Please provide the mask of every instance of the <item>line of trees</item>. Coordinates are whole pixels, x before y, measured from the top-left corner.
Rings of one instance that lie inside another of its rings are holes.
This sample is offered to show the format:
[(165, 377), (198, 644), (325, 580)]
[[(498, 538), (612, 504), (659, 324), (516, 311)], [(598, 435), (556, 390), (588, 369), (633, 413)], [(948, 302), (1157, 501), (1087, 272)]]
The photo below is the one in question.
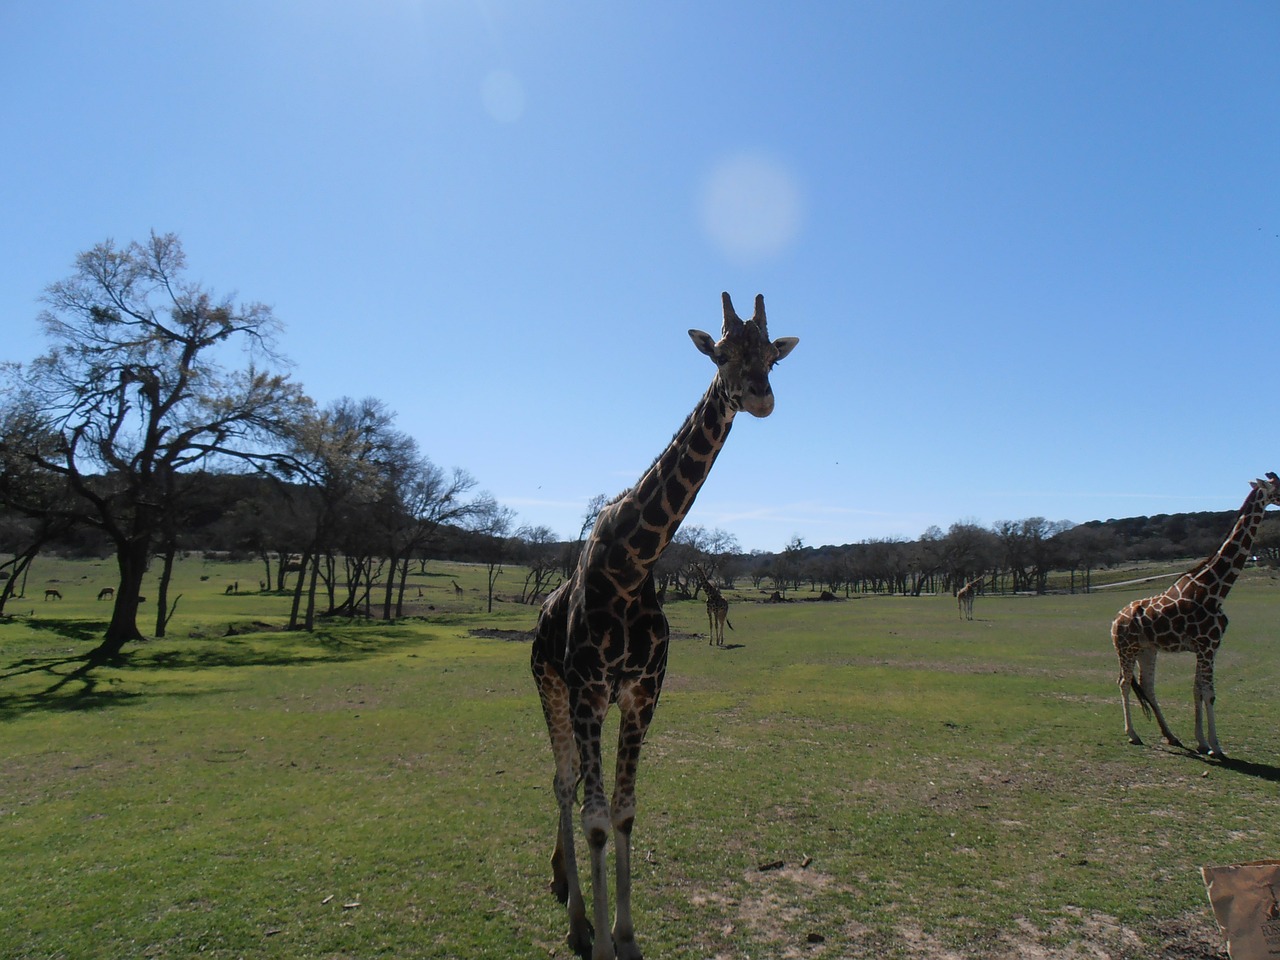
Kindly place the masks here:
[[(450, 551), (486, 565), (490, 607), (503, 565), (518, 563), (527, 571), (518, 600), (535, 604), (570, 572), (605, 497), (590, 502), (577, 540), (563, 544), (545, 527), (515, 529), (515, 514), (476, 489), (469, 473), (436, 467), (379, 400), (342, 398), (320, 407), (290, 378), (276, 346), (280, 325), (267, 305), (222, 297), (187, 279), (185, 254), (176, 235), (155, 235), (121, 249), (108, 240), (77, 256), (72, 276), (46, 288), (40, 318), (51, 349), (27, 365), (7, 364), (0, 370), (0, 533), (9, 556), (0, 568), (0, 614), (40, 550), (50, 544), (107, 545), (120, 570), (111, 617), (92, 659), (110, 660), (143, 634), (138, 624), (143, 576), (155, 560), (161, 564), (153, 633), (162, 636), (182, 597), (168, 596), (174, 559), (182, 549), (232, 549), (257, 555), (264, 564), (264, 583), (282, 591), (293, 572), (291, 626), (310, 630), (324, 614), (401, 616), (411, 565)], [(804, 584), (833, 592), (939, 593), (981, 575), (997, 590), (1044, 592), (1050, 570), (1066, 570), (1087, 589), (1093, 569), (1124, 559), (1205, 556), (1218, 546), (1234, 515), (1230, 511), (1073, 524), (1036, 517), (982, 527), (969, 522), (929, 530), (917, 541), (872, 540), (845, 546), (806, 547), (797, 537), (777, 554), (745, 555), (731, 533), (685, 525), (655, 570), (663, 594), (697, 596), (700, 569), (728, 589), (744, 576), (758, 589), (766, 578), (783, 594)], [(1280, 564), (1280, 524), (1269, 521), (1256, 542), (1260, 556)]]
[[(12, 545), (0, 608), (43, 545), (86, 529), (110, 545), (120, 571), (110, 620), (91, 660), (110, 660), (143, 634), (138, 624), (142, 578), (154, 559), (161, 563), (154, 634), (162, 637), (181, 597), (168, 597), (172, 565), (201, 501), (197, 491), (210, 472), (249, 474), (276, 480), (275, 495), (242, 501), (245, 527), (259, 532), (263, 557), (274, 551), (281, 575), (295, 553), (297, 572), (292, 622), (311, 629), (322, 590), (327, 613), (370, 606), (373, 583), (385, 584), (379, 601), (387, 615), (401, 605), (409, 565), (448, 524), (490, 523), (506, 514), (488, 495), (472, 496), (475, 481), (462, 470), (443, 471), (422, 454), (412, 438), (394, 428), (394, 416), (378, 401), (343, 399), (319, 408), (283, 370), (287, 363), (276, 350), (280, 325), (268, 305), (218, 296), (186, 277), (186, 256), (175, 234), (156, 235), (121, 248), (109, 240), (77, 255), (73, 275), (46, 288), (40, 320), (51, 349), (27, 365), (6, 364), (0, 374), (0, 503), (10, 511), (5, 530)], [(240, 366), (225, 365), (239, 351)]]
[[(881, 539), (840, 546), (806, 547), (796, 538), (783, 553), (760, 556), (749, 574), (757, 586), (767, 577), (783, 592), (807, 584), (811, 590), (826, 589), (834, 594), (881, 593), (910, 595), (951, 591), (980, 576), (990, 592), (1045, 593), (1051, 571), (1067, 572), (1071, 591), (1090, 589), (1093, 572), (1119, 563), (1140, 560), (1171, 560), (1208, 556), (1220, 546), (1236, 516), (1234, 510), (1089, 522), (1077, 525), (1066, 521), (1052, 522), (1039, 517), (999, 522), (988, 528), (969, 522), (955, 523), (945, 532), (933, 526), (917, 541)], [(1280, 515), (1266, 517), (1254, 545), (1260, 563), (1280, 567)]]

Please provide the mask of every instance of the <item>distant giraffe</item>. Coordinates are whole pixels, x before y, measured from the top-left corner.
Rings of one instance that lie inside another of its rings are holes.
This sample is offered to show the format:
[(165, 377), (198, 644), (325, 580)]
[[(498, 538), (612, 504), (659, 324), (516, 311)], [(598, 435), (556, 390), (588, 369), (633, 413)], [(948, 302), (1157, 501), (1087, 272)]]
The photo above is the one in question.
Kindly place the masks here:
[(464, 592), (463, 588), (455, 582), (457, 580), (451, 580), (452, 585), (454, 589), (456, 598), (463, 596)]
[(956, 592), (960, 616), (968, 620), (973, 620), (973, 609), (975, 596), (985, 577), (980, 576), (965, 584)]
[(726, 623), (731, 630), (733, 625), (727, 619), (729, 603), (720, 591), (714, 586), (700, 566), (696, 570), (707, 596), (706, 605), (709, 623), (709, 644), (724, 646), (724, 630)]
[[(756, 417), (767, 417), (775, 406), (768, 373), (798, 342), (796, 338), (769, 339), (762, 296), (756, 296), (754, 317), (745, 323), (735, 313), (728, 293), (723, 294), (724, 321), (720, 341), (699, 330), (688, 331), (698, 350), (712, 359), (717, 369), (711, 385), (663, 452), (632, 488), (601, 509), (571, 576), (543, 602), (531, 651), (531, 668), (539, 693), (556, 763), (554, 786), (559, 812), (556, 844), (552, 857), (552, 890), (568, 908), (570, 949), (598, 960), (640, 960), (631, 911), (631, 837), (636, 811), (635, 788), (639, 753), (658, 701), (666, 669), (670, 626), (657, 600), (653, 569), (695, 500), (729, 434), (735, 415), (744, 410)], [(589, 851), (594, 924), (589, 921), (578, 877), (573, 810), (582, 783), (581, 821)], [(613, 798), (606, 798), (602, 760), (601, 732), (610, 704), (617, 704), (620, 715)], [(609, 928), (609, 898), (605, 848), (611, 831), (615, 840), (617, 903), (611, 936)], [(616, 415), (622, 419), (648, 407), (651, 398), (645, 393), (623, 398)]]
[[(1120, 684), (1125, 730), (1131, 744), (1141, 744), (1130, 714), (1128, 694), (1132, 688), (1145, 714), (1153, 713), (1167, 744), (1182, 747), (1167, 725), (1155, 697), (1155, 666), (1158, 651), (1191, 651), (1196, 657), (1193, 693), (1195, 704), (1195, 730), (1199, 752), (1221, 758), (1225, 756), (1215, 732), (1213, 662), (1228, 622), (1220, 606), (1250, 556), (1252, 545), (1267, 506), (1280, 504), (1280, 477), (1269, 472), (1264, 480), (1254, 480), (1227, 538), (1218, 551), (1181, 577), (1162, 594), (1131, 602), (1118, 613), (1111, 626), (1111, 635), (1120, 663)], [(1207, 739), (1201, 718), (1207, 721)], [(1140, 674), (1135, 678), (1135, 664)]]

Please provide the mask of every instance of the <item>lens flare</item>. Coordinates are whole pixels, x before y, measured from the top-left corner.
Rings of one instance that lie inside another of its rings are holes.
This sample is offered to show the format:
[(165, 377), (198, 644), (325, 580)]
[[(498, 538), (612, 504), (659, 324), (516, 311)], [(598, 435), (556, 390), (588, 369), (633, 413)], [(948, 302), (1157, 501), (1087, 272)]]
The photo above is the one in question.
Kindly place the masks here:
[(708, 236), (725, 255), (735, 261), (753, 263), (776, 256), (784, 251), (799, 235), (802, 219), (802, 197), (795, 179), (782, 165), (771, 159), (756, 155), (739, 155), (720, 162), (705, 183), (701, 210), (703, 226)]

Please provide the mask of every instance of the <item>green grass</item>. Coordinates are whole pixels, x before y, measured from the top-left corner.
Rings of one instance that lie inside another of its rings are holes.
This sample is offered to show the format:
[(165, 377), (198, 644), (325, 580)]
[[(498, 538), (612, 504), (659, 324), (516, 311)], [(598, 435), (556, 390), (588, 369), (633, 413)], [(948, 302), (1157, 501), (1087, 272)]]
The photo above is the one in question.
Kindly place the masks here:
[[(1219, 946), (1197, 868), (1276, 855), (1280, 737), (1275, 724), (1280, 665), (1271, 634), (1280, 606), (1278, 582), (1251, 576), (1228, 599), (1232, 624), (1218, 662), (1218, 730), (1232, 761), (1215, 763), (1158, 744), (1154, 723), (1139, 721), (1146, 748), (1124, 742), (1107, 622), (1141, 588), (1075, 596), (977, 599), (975, 622), (959, 620), (953, 598), (867, 598), (838, 603), (733, 604), (727, 648), (708, 648), (702, 603), (669, 606), (675, 636), (666, 689), (641, 762), (634, 899), (640, 943), (649, 957), (1213, 957)], [(283, 624), (287, 597), (222, 593), (226, 582), (257, 585), (258, 569), (189, 561), (180, 572), (182, 603), (170, 638), (132, 646), (125, 664), (75, 675), (107, 607), (92, 600), (111, 568), (40, 563), (38, 575), (58, 579), (67, 600), (15, 603), (0, 630), (0, 850), (6, 870), (0, 957), (563, 958), (564, 912), (546, 890), (554, 818), (550, 750), (527, 667), (528, 644), (469, 635), (472, 628), (529, 629), (536, 611), (507, 602), (485, 616), (482, 569), (431, 565), (419, 618), (394, 624), (330, 623), (313, 636), (268, 631), (224, 636), (228, 624)], [(1174, 731), (1191, 740), (1190, 657), (1161, 657), (1161, 697)], [(506, 597), (519, 591), (514, 570), (497, 588)]]

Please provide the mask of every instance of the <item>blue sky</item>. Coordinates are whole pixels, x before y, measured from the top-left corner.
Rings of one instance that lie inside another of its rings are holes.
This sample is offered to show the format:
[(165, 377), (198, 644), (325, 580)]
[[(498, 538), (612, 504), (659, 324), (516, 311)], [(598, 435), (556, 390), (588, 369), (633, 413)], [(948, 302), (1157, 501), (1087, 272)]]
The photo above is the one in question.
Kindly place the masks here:
[(1238, 507), (1252, 478), (1280, 468), (1272, 371), (1280, 279), (1280, 4), (1179, 2), (630, 3), (533, 0), (401, 0), (183, 3), (66, 2), (0, 5), (0, 307), (0, 360), (29, 360), (45, 348), (35, 321), (44, 285), (68, 275), (75, 253), (109, 237), (122, 244), (156, 230), (182, 236), (193, 276), (216, 290), (271, 304), (286, 328), (280, 345), (313, 398), (378, 396), (439, 465), (463, 467), (525, 522), (573, 535), (587, 499), (627, 488), (659, 452), (707, 386), (713, 369), (684, 333), (692, 326), (718, 333), (722, 289), (744, 310), (763, 292), (773, 334), (802, 340), (773, 376), (778, 408), (767, 421), (741, 417), (687, 523), (731, 531), (747, 549), (918, 536), (930, 526), (1042, 516), (1065, 521)]

